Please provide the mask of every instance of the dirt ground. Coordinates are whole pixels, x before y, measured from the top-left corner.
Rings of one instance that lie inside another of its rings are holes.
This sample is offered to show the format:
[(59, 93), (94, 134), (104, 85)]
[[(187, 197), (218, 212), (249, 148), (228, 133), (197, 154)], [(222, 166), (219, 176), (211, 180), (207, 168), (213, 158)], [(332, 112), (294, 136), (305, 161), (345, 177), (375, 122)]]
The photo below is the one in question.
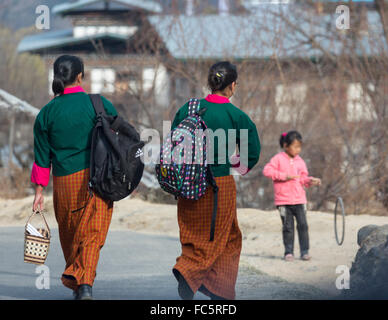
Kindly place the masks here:
[[(306, 262), (298, 259), (299, 251), (298, 238), (295, 236), (295, 253), (297, 259), (293, 262), (286, 262), (282, 260), (284, 247), (282, 243), (281, 226), (281, 220), (277, 211), (264, 211), (253, 209), (238, 209), (239, 225), (243, 234), (243, 246), (241, 258), (241, 269), (253, 271), (275, 277), (290, 283), (312, 286), (331, 295), (335, 295), (341, 293), (336, 289), (335, 281), (338, 276), (336, 269), (340, 264), (350, 267), (358, 249), (357, 240), (357, 231), (362, 227), (369, 224), (383, 225), (388, 223), (388, 217), (363, 215), (346, 217), (345, 241), (342, 246), (338, 246), (335, 240), (333, 224), (333, 214), (321, 212), (309, 211), (307, 218), (309, 226), (311, 261)], [(179, 236), (175, 205), (153, 204), (135, 198), (131, 199), (128, 198), (114, 204), (114, 212), (111, 225), (112, 230), (128, 229), (142, 233), (163, 234), (174, 236)], [(33, 196), (15, 200), (0, 199), (0, 226), (23, 226), (31, 212)], [(52, 195), (46, 195), (45, 200), (45, 215), (50, 226), (57, 227), (52, 204)], [(32, 222), (39, 225), (35, 217)]]

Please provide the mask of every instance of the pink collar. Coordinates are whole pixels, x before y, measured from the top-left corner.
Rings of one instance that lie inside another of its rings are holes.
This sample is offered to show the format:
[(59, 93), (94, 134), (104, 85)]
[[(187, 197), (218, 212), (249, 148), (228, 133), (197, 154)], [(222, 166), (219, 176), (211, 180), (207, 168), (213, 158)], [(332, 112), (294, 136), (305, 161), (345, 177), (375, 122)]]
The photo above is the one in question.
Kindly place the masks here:
[(225, 97), (218, 95), (214, 94), (210, 94), (204, 99), (207, 101), (213, 103), (221, 104), (226, 103), (230, 103), (229, 99)]
[(297, 155), (293, 158), (288, 155), (284, 150), (283, 152), (280, 152), (289, 160), (298, 160), (300, 156), (298, 155)]
[(65, 88), (63, 94), (68, 94), (80, 92), (85, 92), (85, 90), (80, 86), (74, 86), (76, 87), (71, 87)]

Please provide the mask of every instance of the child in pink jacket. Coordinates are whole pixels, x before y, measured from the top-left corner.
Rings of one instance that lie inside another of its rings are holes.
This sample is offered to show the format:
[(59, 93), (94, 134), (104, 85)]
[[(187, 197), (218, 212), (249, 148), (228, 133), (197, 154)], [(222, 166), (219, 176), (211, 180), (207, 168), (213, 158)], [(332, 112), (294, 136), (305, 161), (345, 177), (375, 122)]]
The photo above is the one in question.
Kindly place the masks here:
[(273, 180), (275, 200), (275, 204), (279, 211), (283, 226), (283, 241), (285, 248), (285, 253), (284, 257), (286, 261), (292, 261), (294, 258), (294, 215), (297, 222), (297, 227), (300, 249), (301, 259), (306, 261), (311, 259), (308, 253), (309, 245), (308, 227), (306, 217), (306, 198), (305, 187), (317, 185), (321, 185), (321, 181), (319, 178), (309, 177), (305, 162), (299, 155), (302, 148), (302, 137), (298, 131), (291, 131), (282, 134), (280, 138), (280, 146), (284, 151), (279, 153), (272, 158), (269, 163), (265, 165), (263, 172), (265, 176)]

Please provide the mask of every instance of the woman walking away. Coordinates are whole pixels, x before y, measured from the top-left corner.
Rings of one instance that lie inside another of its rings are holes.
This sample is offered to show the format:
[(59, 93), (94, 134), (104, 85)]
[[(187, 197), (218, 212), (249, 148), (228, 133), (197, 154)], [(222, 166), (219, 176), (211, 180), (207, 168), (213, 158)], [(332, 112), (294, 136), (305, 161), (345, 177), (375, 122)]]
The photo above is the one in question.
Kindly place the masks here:
[(299, 155), (302, 148), (302, 137), (300, 133), (296, 131), (291, 131), (282, 134), (280, 138), (280, 145), (284, 151), (279, 153), (272, 158), (269, 163), (265, 165), (263, 172), (265, 176), (273, 180), (275, 199), (275, 205), (279, 210), (283, 226), (283, 241), (285, 248), (284, 260), (289, 261), (293, 261), (294, 257), (294, 215), (297, 222), (297, 227), (300, 249), (301, 259), (305, 261), (310, 260), (309, 252), (309, 243), (308, 228), (306, 216), (306, 193), (304, 188), (317, 185), (321, 185), (321, 179), (308, 176), (308, 171), (305, 162)]
[[(228, 150), (228, 129), (235, 129), (237, 144), (240, 148), (240, 130), (244, 129), (248, 130), (248, 142), (241, 139), (243, 143), (248, 143), (248, 156), (246, 160), (241, 159), (240, 169), (244, 169), (244, 174), (251, 169), (258, 162), (260, 153), (260, 143), (256, 127), (249, 117), (241, 110), (232, 104), (229, 100), (236, 90), (237, 71), (235, 66), (228, 62), (219, 62), (211, 67), (208, 76), (208, 85), (213, 93), (200, 100), (200, 109), (207, 108), (202, 117), (208, 128), (214, 132), (218, 129), (225, 132), (226, 140), (222, 142), (218, 139), (214, 141), (213, 163), (211, 167), (218, 189), (218, 203), (214, 237), (214, 241), (209, 241), (209, 232), (211, 227), (214, 193), (210, 184), (205, 193), (199, 200), (190, 200), (179, 197), (177, 208), (182, 252), (173, 269), (173, 273), (178, 281), (178, 291), (182, 299), (193, 299), (195, 292), (199, 290), (212, 299), (235, 299), (235, 285), (238, 271), (242, 240), (242, 236), (238, 224), (236, 212), (236, 187), (234, 178), (230, 171), (232, 165), (230, 159), (223, 153), (219, 153), (217, 144), (226, 143), (220, 146), (229, 152), (225, 154), (231, 155), (234, 151)], [(188, 116), (188, 102), (178, 110), (172, 125), (172, 129), (176, 128), (180, 122)], [(234, 150), (237, 145), (232, 140)]]
[[(73, 290), (74, 297), (81, 300), (92, 299), (92, 288), (96, 275), (96, 271), (100, 250), (104, 245), (111, 219), (113, 208), (113, 202), (104, 200), (88, 189), (91, 143), (91, 136), (95, 121), (96, 115), (90, 99), (81, 86), (84, 75), (84, 66), (82, 60), (76, 56), (62, 55), (54, 63), (54, 77), (52, 88), (55, 96), (47, 105), (42, 108), (36, 118), (34, 126), (34, 147), (35, 161), (32, 168), (31, 181), (37, 186), (33, 206), (33, 210), (43, 209), (43, 188), (48, 185), (51, 166), (53, 178), (53, 200), (55, 215), (58, 225), (60, 241), (66, 264), (61, 280), (65, 286)], [(117, 115), (115, 108), (106, 98), (102, 97), (103, 102), (106, 113), (113, 116)]]

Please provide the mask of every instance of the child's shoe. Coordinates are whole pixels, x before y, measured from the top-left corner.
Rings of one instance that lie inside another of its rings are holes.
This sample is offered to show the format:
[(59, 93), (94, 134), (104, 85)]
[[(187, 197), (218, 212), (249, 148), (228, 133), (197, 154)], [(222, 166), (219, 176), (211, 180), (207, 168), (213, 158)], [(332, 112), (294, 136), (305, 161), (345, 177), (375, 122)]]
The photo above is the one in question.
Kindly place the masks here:
[(311, 260), (311, 256), (309, 254), (305, 254), (301, 256), (301, 260), (306, 261), (307, 261)]
[(294, 260), (294, 258), (293, 254), (287, 254), (286, 256), (285, 254), (284, 260), (286, 261), (290, 261), (290, 262)]

